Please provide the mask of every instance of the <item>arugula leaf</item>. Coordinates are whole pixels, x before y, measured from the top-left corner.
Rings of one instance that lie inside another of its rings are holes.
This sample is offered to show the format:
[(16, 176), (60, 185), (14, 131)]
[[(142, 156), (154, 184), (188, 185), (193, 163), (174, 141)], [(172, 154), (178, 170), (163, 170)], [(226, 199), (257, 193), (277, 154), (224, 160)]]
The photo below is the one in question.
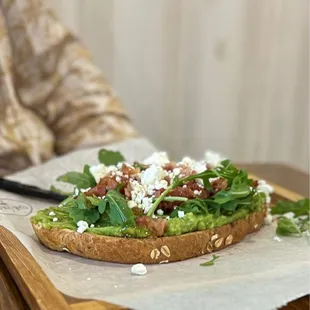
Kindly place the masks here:
[(121, 153), (117, 151), (113, 151), (104, 149), (101, 149), (98, 154), (99, 160), (101, 163), (107, 166), (112, 165), (116, 165), (120, 162), (124, 162), (125, 160), (125, 159)]
[(170, 214), (170, 218), (173, 218), (178, 217), (178, 211), (183, 211), (186, 215), (186, 213), (203, 214), (208, 214), (208, 208), (204, 201), (198, 198), (196, 198), (194, 199), (188, 200), (182, 204), (178, 207), (174, 209), (172, 213)]
[(210, 260), (204, 263), (201, 263), (200, 266), (213, 266), (215, 261), (216, 260), (220, 257), (213, 254), (212, 257), (214, 257)]
[(97, 183), (94, 177), (91, 173), (90, 170), (90, 166), (88, 165), (84, 165), (83, 172), (85, 174), (89, 177), (90, 182), (90, 186), (88, 187), (92, 187), (96, 186)]
[(294, 220), (283, 217), (279, 219), (277, 227), (276, 232), (278, 235), (285, 236), (296, 235), (301, 236), (301, 232)]
[(103, 200), (99, 198), (94, 195), (92, 196), (85, 196), (85, 197), (89, 202), (90, 200), (90, 203), (94, 206), (99, 206), (99, 205)]
[(90, 204), (88, 203), (90, 202), (87, 198), (83, 193), (80, 193), (77, 198), (77, 199), (74, 200), (74, 204), (70, 207), (68, 209), (69, 215), (73, 220), (76, 223), (81, 220), (85, 221), (89, 224), (94, 224), (100, 217), (99, 211)]
[(309, 215), (310, 211), (310, 198), (305, 198), (307, 199), (303, 199), (296, 202), (286, 201), (278, 201), (276, 205), (275, 206), (271, 208), (271, 214), (274, 215), (279, 215), (284, 214), (289, 212), (293, 212), (294, 213), (296, 217), (298, 217), (302, 215)]
[(70, 183), (76, 186), (77, 188), (84, 189), (91, 187), (92, 187), (93, 182), (90, 176), (84, 173), (76, 172), (67, 172), (67, 173), (57, 178), (57, 181), (61, 181), (63, 182)]
[(74, 207), (68, 209), (69, 214), (75, 223), (79, 222), (81, 220), (85, 221), (89, 224), (94, 224), (100, 217), (100, 216), (99, 212), (95, 209), (81, 209)]
[(101, 201), (98, 206), (98, 210), (100, 214), (103, 214), (105, 212), (108, 202), (109, 201), (105, 199)]
[(109, 190), (104, 199), (103, 198), (103, 203), (99, 205), (99, 212), (101, 213), (106, 212), (110, 218), (111, 224), (115, 226), (120, 225), (132, 227), (136, 227), (135, 219), (132, 210), (128, 207), (126, 199), (116, 190)]

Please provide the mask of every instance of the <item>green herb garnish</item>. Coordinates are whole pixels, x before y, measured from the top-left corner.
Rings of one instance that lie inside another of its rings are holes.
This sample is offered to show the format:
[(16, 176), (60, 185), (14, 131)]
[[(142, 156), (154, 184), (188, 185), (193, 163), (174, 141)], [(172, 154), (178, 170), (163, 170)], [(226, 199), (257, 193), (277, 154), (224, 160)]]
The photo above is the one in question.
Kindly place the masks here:
[(88, 165), (85, 165), (82, 173), (80, 172), (68, 172), (65, 174), (57, 178), (57, 181), (60, 181), (72, 184), (76, 186), (77, 188), (82, 189), (93, 187), (97, 184), (92, 174), (90, 173)]
[(100, 162), (101, 163), (107, 166), (112, 165), (116, 165), (121, 162), (124, 162), (125, 160), (124, 156), (119, 152), (117, 151), (113, 151), (104, 149), (100, 149), (98, 157)]
[[(278, 220), (277, 227), (276, 231), (277, 235), (284, 236), (301, 237), (303, 233), (310, 232), (310, 206), (309, 202), (310, 200), (307, 198), (296, 202), (284, 201), (279, 201), (271, 210), (271, 214), (280, 216)], [(284, 215), (288, 213), (294, 213), (294, 218), (288, 218)]]
[(152, 216), (160, 203), (168, 198), (167, 195), (173, 189), (189, 181), (197, 179), (202, 179), (206, 189), (212, 191), (212, 188), (209, 179), (212, 178), (219, 177), (223, 178), (227, 181), (228, 189), (224, 189), (215, 194), (211, 199), (201, 199), (197, 198), (186, 201), (175, 209), (170, 216), (172, 218), (177, 216), (179, 211), (183, 211), (187, 213), (191, 212), (195, 214), (206, 214), (211, 213), (219, 216), (220, 214), (229, 215), (235, 212), (240, 207), (248, 208), (252, 210), (260, 208), (265, 202), (265, 195), (250, 189), (249, 185), (253, 182), (248, 177), (247, 172), (243, 170), (239, 170), (228, 160), (221, 162), (221, 166), (198, 174), (182, 178), (175, 178), (171, 184), (155, 201), (152, 207), (147, 214), (148, 216)]
[(216, 260), (220, 257), (213, 254), (212, 256), (214, 257), (210, 260), (204, 263), (201, 263), (200, 266), (213, 266), (215, 261)]

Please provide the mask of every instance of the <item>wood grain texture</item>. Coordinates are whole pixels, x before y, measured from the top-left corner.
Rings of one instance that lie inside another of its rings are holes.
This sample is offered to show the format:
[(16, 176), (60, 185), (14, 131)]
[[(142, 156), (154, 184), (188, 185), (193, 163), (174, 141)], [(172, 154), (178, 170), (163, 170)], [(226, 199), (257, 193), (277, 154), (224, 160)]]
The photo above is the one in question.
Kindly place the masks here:
[(0, 310), (11, 309), (13, 309), (28, 310), (29, 308), (27, 304), (22, 296), (20, 292), (6, 268), (5, 265), (1, 259), (0, 260)]
[(60, 294), (37, 263), (29, 252), (13, 234), (2, 226), (0, 226), (0, 252), (1, 258), (6, 266), (24, 298), (31, 309), (45, 310), (64, 309), (62, 310), (70, 309), (62, 294)]
[(133, 0), (129, 1), (117, 0), (49, 0), (63, 21), (78, 34), (92, 52), (95, 61), (121, 98), (139, 130), (153, 141), (158, 147), (168, 151), (176, 160), (185, 154), (200, 158), (207, 148), (219, 151), (236, 161), (288, 162), (308, 172), (309, 150), (309, 31), (308, 24), (309, 0), (237, 0), (233, 1), (215, 0)]

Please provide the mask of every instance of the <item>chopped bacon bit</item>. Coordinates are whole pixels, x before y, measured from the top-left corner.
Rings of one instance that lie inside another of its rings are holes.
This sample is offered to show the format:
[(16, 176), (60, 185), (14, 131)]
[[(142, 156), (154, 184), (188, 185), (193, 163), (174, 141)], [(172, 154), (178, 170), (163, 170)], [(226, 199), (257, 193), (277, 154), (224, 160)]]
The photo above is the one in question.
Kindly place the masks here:
[(168, 222), (166, 219), (158, 218), (152, 218), (148, 216), (143, 216), (136, 218), (136, 223), (138, 227), (144, 227), (151, 231), (155, 237), (156, 236), (159, 237), (163, 236), (168, 227)]
[(143, 209), (136, 207), (134, 207), (131, 209), (134, 215), (137, 216), (142, 216), (143, 214)]
[(174, 162), (170, 162), (168, 163), (163, 166), (164, 171), (165, 170), (168, 171), (173, 171), (174, 168), (176, 168), (176, 164)]
[(258, 184), (258, 180), (254, 180), (253, 183), (253, 187), (256, 188), (257, 188)]
[(131, 198), (131, 194), (132, 188), (129, 182), (128, 182), (126, 186), (124, 188), (124, 195), (128, 198), (130, 199)]
[(220, 178), (212, 182), (212, 188), (213, 188), (215, 192), (217, 192), (223, 189), (226, 189), (228, 184), (227, 185), (227, 180), (223, 178)]
[(115, 178), (113, 178), (106, 176), (108, 177), (103, 177), (95, 187), (84, 193), (86, 196), (90, 196), (94, 195), (98, 197), (100, 197), (105, 196), (108, 191), (111, 190), (116, 189), (118, 185), (118, 182), (116, 182)]
[(134, 168), (130, 167), (125, 164), (123, 164), (121, 170), (124, 175), (128, 175), (129, 177), (132, 176), (136, 175), (140, 172), (140, 168)]

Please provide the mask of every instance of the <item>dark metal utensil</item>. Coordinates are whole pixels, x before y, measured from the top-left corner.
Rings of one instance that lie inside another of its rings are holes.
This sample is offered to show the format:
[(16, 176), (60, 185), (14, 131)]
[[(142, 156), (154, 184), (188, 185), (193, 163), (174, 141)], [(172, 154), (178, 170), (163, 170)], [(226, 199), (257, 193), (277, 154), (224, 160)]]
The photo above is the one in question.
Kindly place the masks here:
[(10, 192), (26, 196), (44, 199), (47, 200), (55, 201), (56, 202), (60, 202), (67, 198), (67, 196), (62, 195), (55, 192), (39, 188), (39, 187), (28, 185), (2, 178), (0, 178), (0, 189)]

